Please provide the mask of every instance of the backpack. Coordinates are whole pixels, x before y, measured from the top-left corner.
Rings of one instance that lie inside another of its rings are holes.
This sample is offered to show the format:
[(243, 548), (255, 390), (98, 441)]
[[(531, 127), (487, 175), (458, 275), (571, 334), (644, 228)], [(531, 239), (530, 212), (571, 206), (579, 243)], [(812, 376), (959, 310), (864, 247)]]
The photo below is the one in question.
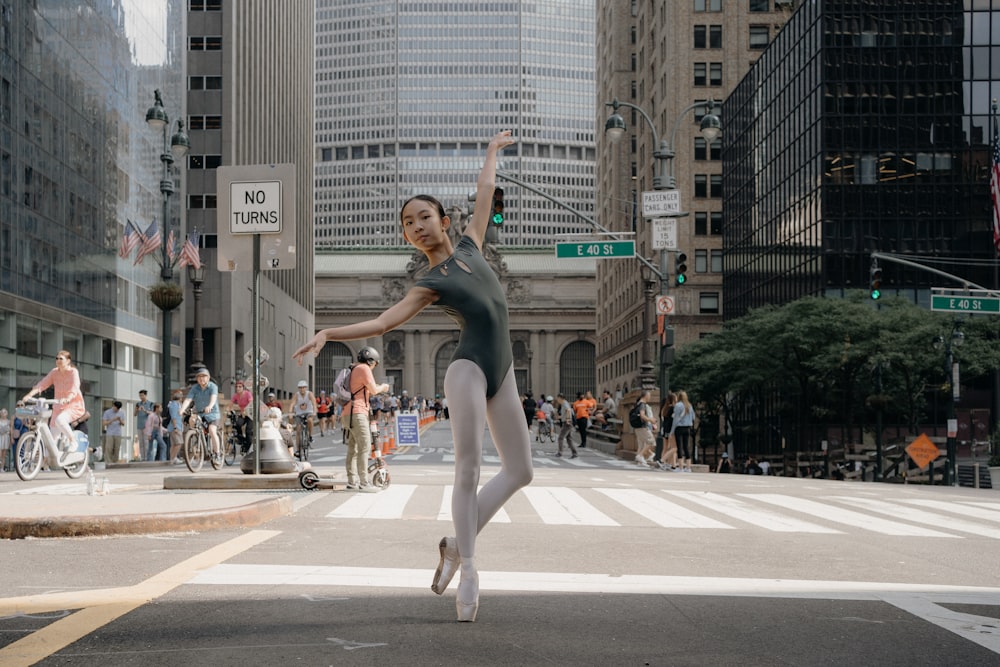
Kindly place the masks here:
[(161, 421), (162, 428), (168, 427), (171, 421), (171, 414), (168, 408), (162, 416)]
[(645, 423), (642, 419), (642, 409), (645, 404), (640, 401), (633, 406), (628, 415), (629, 425), (634, 428), (639, 428), (645, 426)]
[(336, 377), (333, 386), (332, 394), (336, 399), (342, 403), (347, 403), (352, 401), (353, 397), (349, 386), (351, 374), (353, 366), (351, 366), (341, 370)]

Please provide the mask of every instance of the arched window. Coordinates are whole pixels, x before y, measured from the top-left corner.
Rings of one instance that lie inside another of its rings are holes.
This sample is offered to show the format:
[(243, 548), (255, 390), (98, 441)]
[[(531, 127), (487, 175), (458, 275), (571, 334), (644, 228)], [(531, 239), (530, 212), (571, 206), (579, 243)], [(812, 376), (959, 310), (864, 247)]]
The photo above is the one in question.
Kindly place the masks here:
[(559, 370), (560, 374), (559, 391), (572, 401), (577, 392), (596, 391), (595, 382), (596, 378), (595, 371), (595, 346), (591, 343), (584, 341), (576, 341), (565, 347), (560, 357)]
[(317, 357), (315, 363), (315, 384), (312, 388), (318, 396), (319, 391), (325, 390), (330, 394), (335, 379), (340, 370), (350, 365), (354, 358), (353, 352), (342, 342), (328, 342)]

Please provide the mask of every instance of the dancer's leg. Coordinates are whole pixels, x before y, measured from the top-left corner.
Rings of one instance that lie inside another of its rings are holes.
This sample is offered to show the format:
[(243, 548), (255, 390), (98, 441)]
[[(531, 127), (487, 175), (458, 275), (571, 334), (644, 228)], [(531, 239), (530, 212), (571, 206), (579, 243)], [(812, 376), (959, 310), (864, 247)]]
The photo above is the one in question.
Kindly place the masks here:
[(526, 429), (520, 429), (516, 419), (517, 412), (522, 412), (512, 367), (504, 379), (497, 394), (486, 403), (486, 416), (492, 438), (501, 461), (501, 471), (484, 485), (478, 496), (479, 513), (477, 530), (481, 530), (514, 493), (531, 482), (533, 477), (530, 436)]
[[(486, 418), (486, 379), (481, 369), (469, 360), (459, 359), (450, 364), (446, 373), (444, 383), (445, 394), (448, 401), (455, 456), (455, 477), (452, 498), (452, 513), (458, 551), (463, 559), (474, 557), (475, 538), (479, 528), (479, 511), (477, 497), (482, 451), (482, 444)], [(519, 423), (524, 421), (521, 414)]]

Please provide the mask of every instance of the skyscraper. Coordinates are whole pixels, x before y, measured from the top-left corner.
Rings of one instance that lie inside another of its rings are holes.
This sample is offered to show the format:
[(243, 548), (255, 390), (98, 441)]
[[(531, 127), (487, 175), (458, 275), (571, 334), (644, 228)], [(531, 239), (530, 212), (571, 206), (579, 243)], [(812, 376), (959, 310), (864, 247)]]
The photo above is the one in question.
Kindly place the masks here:
[[(447, 206), (467, 206), (488, 140), (500, 129), (511, 129), (519, 142), (502, 154), (498, 168), (589, 215), (593, 207), (594, 138), (593, 119), (594, 71), (594, 1), (542, 0), (533, 3), (405, 2), (397, 0), (316, 0), (316, 112), (315, 229), (317, 246), (404, 246), (397, 217), (401, 202), (418, 192), (435, 195)], [(574, 215), (537, 194), (498, 179), (498, 186), (505, 189), (507, 218), (498, 238), (502, 245), (550, 245), (558, 234), (591, 230)]]

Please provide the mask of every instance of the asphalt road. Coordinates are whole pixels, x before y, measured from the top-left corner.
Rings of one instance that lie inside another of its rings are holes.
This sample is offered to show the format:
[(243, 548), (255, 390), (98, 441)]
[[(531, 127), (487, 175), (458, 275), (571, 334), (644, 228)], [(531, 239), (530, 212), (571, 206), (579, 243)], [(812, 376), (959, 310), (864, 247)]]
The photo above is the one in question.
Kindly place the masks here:
[[(392, 486), (380, 494), (292, 492), (294, 512), (252, 529), (102, 538), (9, 541), (1, 544), (7, 576), (0, 580), (0, 664), (87, 665), (812, 665), (1000, 665), (1000, 491), (651, 471), (589, 451), (576, 460), (554, 459), (549, 445), (537, 446), (534, 484), (516, 495), (480, 536), (481, 606), (476, 624), (455, 623), (454, 585), (441, 597), (429, 591), (440, 537), (450, 533), (450, 437), (442, 424), (424, 435), (421, 444), (391, 459)], [(325, 438), (312, 457), (318, 469), (341, 473), (343, 447)], [(163, 476), (163, 471), (111, 470), (109, 477)], [(0, 482), (0, 500), (19, 484), (5, 474)], [(492, 451), (486, 451), (483, 482), (496, 470)]]

